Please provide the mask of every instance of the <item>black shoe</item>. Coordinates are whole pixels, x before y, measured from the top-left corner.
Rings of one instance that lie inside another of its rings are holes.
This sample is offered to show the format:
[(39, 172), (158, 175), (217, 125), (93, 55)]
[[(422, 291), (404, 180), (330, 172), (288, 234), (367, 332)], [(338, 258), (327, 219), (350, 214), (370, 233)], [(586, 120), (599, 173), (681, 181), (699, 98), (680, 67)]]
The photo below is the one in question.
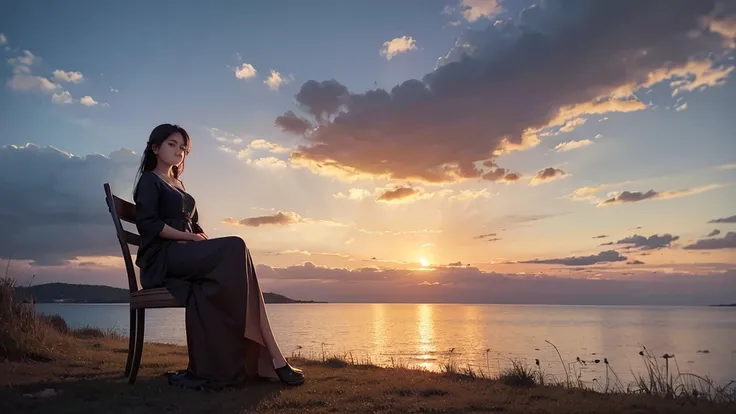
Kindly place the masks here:
[(291, 370), (292, 370), (298, 373), (303, 375), (303, 370), (300, 369), (292, 366), (287, 362), (287, 366), (289, 366)]
[(280, 381), (288, 385), (299, 385), (303, 383), (305, 379), (303, 373), (299, 372), (295, 370), (288, 364), (280, 368), (275, 369), (275, 373), (276, 372)]

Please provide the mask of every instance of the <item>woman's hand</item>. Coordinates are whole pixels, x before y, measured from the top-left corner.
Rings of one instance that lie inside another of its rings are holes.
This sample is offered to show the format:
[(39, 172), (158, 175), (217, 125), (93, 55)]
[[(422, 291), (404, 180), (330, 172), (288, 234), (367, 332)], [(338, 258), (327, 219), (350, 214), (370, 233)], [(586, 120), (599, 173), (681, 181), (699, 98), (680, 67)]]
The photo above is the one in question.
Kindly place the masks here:
[(191, 241), (199, 241), (206, 240), (206, 236), (205, 238), (202, 234), (196, 233), (189, 233), (190, 236), (189, 236), (188, 240)]

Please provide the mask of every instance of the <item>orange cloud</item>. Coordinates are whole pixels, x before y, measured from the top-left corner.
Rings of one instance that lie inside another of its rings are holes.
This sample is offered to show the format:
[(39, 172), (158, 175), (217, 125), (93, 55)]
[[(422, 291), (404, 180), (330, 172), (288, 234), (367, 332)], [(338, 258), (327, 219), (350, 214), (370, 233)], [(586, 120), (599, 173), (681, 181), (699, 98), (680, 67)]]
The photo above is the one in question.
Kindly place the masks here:
[(292, 212), (279, 212), (273, 215), (252, 217), (239, 220), (234, 219), (230, 217), (226, 218), (221, 221), (224, 224), (236, 225), (250, 227), (258, 227), (262, 225), (289, 225), (304, 222), (303, 218), (297, 214)]
[[(701, 20), (711, 14), (710, 6), (679, 0), (675, 5), (665, 1), (644, 5), (633, 2), (592, 2), (570, 9), (556, 7), (554, 2), (525, 10), (517, 20), (508, 20), (481, 31), (469, 31), (460, 36), (453, 48), (439, 60), (437, 68), (420, 79), (407, 80), (389, 90), (379, 89), (354, 94), (336, 80), (305, 82), (296, 96), (297, 103), (314, 121), (300, 117), (290, 111), (275, 120), (282, 129), (304, 136), (306, 143), (291, 153), (290, 160), (315, 172), (348, 179), (369, 178), (439, 183), (481, 179), (492, 181), (518, 181), (518, 175), (496, 166), (495, 159), (506, 152), (531, 148), (553, 130), (568, 132), (583, 124), (589, 116), (640, 111), (648, 107), (633, 94), (636, 90), (667, 81), (676, 94), (722, 85), (734, 66), (705, 59), (694, 52), (716, 56), (724, 51), (721, 26), (715, 25), (718, 33), (704, 30)], [(652, 36), (651, 27), (657, 27), (658, 36)], [(638, 16), (634, 22), (626, 16)]]

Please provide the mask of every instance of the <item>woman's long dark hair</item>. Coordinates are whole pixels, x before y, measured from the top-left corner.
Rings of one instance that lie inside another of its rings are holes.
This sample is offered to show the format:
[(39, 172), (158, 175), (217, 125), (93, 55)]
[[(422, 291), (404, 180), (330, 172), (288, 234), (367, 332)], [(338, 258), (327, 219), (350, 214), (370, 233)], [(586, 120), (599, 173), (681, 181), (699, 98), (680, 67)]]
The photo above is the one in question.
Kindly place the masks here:
[[(175, 133), (181, 133), (188, 153), (191, 147), (191, 140), (186, 130), (178, 125), (172, 124), (161, 124), (154, 128), (150, 134), (146, 147), (143, 153), (141, 163), (135, 178), (134, 193), (141, 175), (145, 172), (153, 170), (157, 164), (157, 157), (153, 150), (153, 146), (160, 146), (170, 136)], [(180, 166), (173, 166), (172, 170), (174, 177), (178, 179), (184, 171), (184, 160)]]

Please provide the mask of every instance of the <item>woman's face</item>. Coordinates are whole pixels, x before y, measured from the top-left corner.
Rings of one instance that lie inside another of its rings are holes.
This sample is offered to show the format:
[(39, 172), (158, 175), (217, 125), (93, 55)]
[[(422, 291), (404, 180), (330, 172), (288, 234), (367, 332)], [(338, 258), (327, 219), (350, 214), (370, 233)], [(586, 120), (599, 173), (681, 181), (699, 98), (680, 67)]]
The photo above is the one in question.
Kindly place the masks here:
[(183, 161), (187, 151), (187, 147), (181, 134), (177, 132), (169, 136), (158, 148), (153, 150), (157, 156), (159, 162), (163, 162), (165, 165), (172, 166), (179, 166)]

